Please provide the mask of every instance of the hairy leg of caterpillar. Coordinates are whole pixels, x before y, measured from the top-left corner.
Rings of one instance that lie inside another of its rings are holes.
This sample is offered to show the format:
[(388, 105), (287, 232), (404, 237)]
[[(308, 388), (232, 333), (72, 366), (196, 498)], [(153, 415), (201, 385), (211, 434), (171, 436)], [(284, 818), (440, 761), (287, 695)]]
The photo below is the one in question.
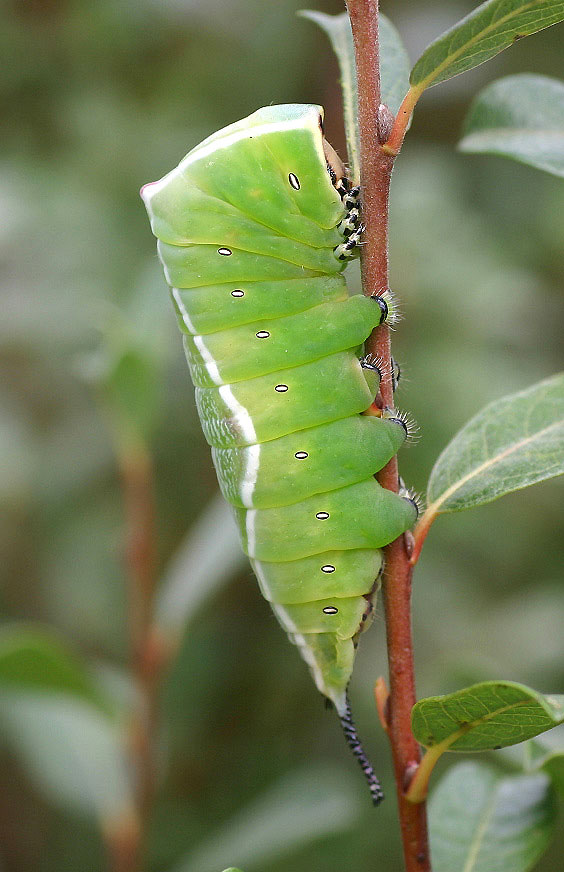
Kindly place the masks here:
[(384, 794), (379, 781), (363, 747), (362, 743), (358, 735), (352, 715), (348, 694), (345, 694), (345, 706), (343, 714), (339, 715), (340, 722), (348, 745), (359, 764), (363, 772), (371, 794), (373, 804), (376, 806), (380, 804), (384, 798)]

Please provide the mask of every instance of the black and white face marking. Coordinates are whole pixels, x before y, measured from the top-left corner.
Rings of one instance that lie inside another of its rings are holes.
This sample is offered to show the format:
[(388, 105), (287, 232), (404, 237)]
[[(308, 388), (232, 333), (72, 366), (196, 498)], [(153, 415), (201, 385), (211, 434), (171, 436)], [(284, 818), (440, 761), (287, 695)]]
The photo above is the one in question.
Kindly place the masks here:
[(270, 333), (267, 331), (262, 330), (264, 331), (259, 331), (255, 334), (258, 339), (265, 339), (270, 337)]
[(328, 574), (334, 572), (336, 568), (336, 567), (330, 564), (327, 564), (321, 567), (321, 571)]
[(294, 173), (290, 172), (288, 177), (289, 183), (292, 188), (297, 191), (300, 190), (301, 184), (300, 186), (300, 182), (298, 178)]
[(288, 386), (284, 384), (279, 384), (274, 387), (276, 392), (280, 393), (284, 393), (288, 391)]
[(323, 608), (323, 613), (327, 615), (334, 615), (338, 613), (338, 608), (337, 608), (333, 606), (328, 606)]
[(321, 511), (321, 512), (316, 513), (316, 519), (321, 520), (325, 520), (329, 518), (330, 516), (328, 512)]
[(236, 298), (240, 298), (244, 296), (244, 291), (240, 289), (233, 289), (235, 290), (231, 291), (231, 296), (235, 297)]
[(294, 454), (295, 458), (301, 460), (301, 459), (305, 459), (308, 457), (308, 453), (304, 451), (299, 451)]
[(231, 256), (232, 254), (232, 250), (226, 247), (222, 247), (218, 249), (218, 254), (222, 255), (223, 256)]

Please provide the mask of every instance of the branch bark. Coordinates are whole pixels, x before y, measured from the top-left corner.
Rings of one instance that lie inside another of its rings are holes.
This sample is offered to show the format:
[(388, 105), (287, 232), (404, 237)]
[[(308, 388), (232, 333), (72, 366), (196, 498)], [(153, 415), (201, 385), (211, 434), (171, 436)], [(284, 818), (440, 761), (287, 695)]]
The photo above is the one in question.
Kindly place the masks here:
[[(392, 749), (406, 872), (431, 872), (425, 803), (413, 804), (406, 799), (406, 791), (421, 759), (420, 749), (411, 732), (411, 710), (416, 701), (411, 623), (411, 595), (410, 534), (405, 534), (386, 548), (386, 565), (382, 585), (386, 621), (390, 690), (388, 705), (388, 732)], [(388, 288), (388, 249), (389, 189), (395, 154), (380, 141), (382, 110), (380, 104), (378, 23), (378, 0), (349, 0), (347, 5), (353, 34), (358, 85), (361, 177), (361, 194), (363, 206), (363, 218), (366, 228), (361, 259), (363, 291), (366, 295), (380, 294)], [(375, 329), (366, 346), (367, 351), (383, 359), (385, 371), (380, 390), (383, 405), (394, 407), (392, 375), (390, 331), (386, 324)], [(393, 458), (379, 474), (378, 479), (382, 486), (397, 492), (398, 488), (397, 458)]]

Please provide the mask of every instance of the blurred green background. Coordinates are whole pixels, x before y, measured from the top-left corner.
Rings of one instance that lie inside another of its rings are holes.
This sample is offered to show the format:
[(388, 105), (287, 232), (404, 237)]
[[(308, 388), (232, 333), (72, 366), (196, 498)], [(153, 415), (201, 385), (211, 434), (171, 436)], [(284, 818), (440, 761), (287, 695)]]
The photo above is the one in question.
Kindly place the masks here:
[[(185, 152), (214, 130), (272, 102), (321, 102), (326, 108), (327, 138), (344, 154), (336, 64), (323, 35), (294, 13), (304, 2), (245, 0), (7, 0), (0, 13), (3, 123), (0, 194), (2, 258), (0, 473), (3, 621), (41, 623), (67, 641), (120, 709), (128, 701), (126, 589), (123, 562), (123, 504), (107, 402), (97, 385), (131, 363), (131, 412), (148, 436), (156, 469), (159, 575), (170, 588), (161, 603), (164, 619), (184, 625), (181, 651), (163, 687), (159, 794), (151, 828), (149, 868), (179, 872), (217, 872), (234, 863), (249, 872), (401, 870), (389, 752), (373, 710), (372, 685), (386, 667), (381, 611), (360, 649), (351, 695), (359, 727), (387, 790), (389, 801), (375, 814), (333, 716), (325, 710), (305, 668), (261, 598), (248, 566), (236, 554), (226, 513), (213, 502), (217, 489), (208, 449), (200, 432), (181, 344), (138, 189), (171, 169)], [(491, 62), (424, 95), (394, 175), (391, 217), (392, 276), (405, 316), (394, 337), (395, 355), (403, 367), (398, 403), (418, 419), (422, 440), (401, 450), (401, 470), (407, 482), (422, 492), (435, 458), (456, 430), (486, 403), (562, 369), (564, 186), (561, 180), (501, 159), (461, 156), (454, 149), (470, 98), (485, 83), (510, 72), (534, 71), (556, 76), (562, 73), (562, 26), (521, 41)], [(561, 484), (557, 479), (467, 513), (438, 520), (417, 571), (414, 606), (419, 696), (451, 691), (467, 683), (495, 677), (518, 680), (548, 692), (564, 692)], [(60, 872), (108, 868), (95, 818), (55, 786), (46, 791), (8, 735), (0, 750), (0, 868), (9, 872)], [(472, 2), (384, 0), (382, 9), (400, 29), (414, 61), (428, 42), (474, 6)], [(539, 869), (562, 869), (562, 829), (558, 841)], [(316, 9), (341, 12), (338, 0), (319, 0)]]

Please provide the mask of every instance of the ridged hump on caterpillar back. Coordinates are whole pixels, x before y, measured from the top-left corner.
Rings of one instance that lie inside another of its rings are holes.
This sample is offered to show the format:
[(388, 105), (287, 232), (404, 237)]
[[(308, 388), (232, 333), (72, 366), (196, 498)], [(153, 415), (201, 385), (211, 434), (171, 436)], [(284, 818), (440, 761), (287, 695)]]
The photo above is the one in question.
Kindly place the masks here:
[(338, 241), (335, 229), (345, 213), (343, 204), (327, 170), (321, 125), (324, 110), (316, 105), (287, 104), (267, 107), (213, 135), (190, 151), (176, 168), (159, 181), (144, 186), (141, 192), (156, 236), (173, 244), (191, 243), (191, 227), (200, 230), (204, 212), (212, 218), (214, 210), (219, 212), (222, 221), (233, 218), (233, 206), (242, 219), (241, 233), (251, 221), (259, 236), (267, 230), (315, 247), (331, 247)]

